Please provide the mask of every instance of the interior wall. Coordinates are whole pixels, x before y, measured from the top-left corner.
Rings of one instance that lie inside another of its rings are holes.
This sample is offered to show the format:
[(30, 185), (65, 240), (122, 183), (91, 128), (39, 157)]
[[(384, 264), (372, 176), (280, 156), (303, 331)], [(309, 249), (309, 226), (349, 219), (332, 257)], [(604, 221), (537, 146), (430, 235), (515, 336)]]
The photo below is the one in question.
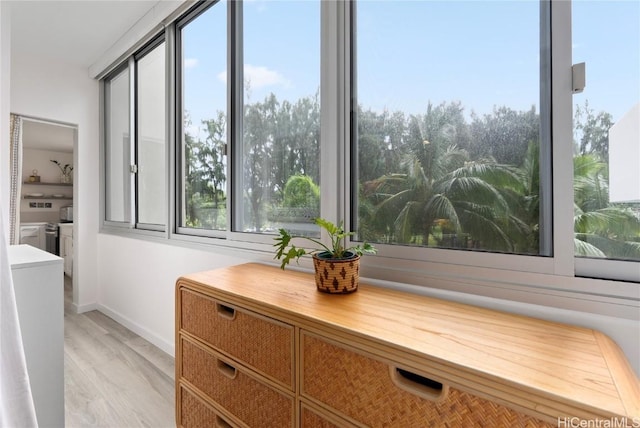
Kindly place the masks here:
[(171, 355), (175, 355), (175, 282), (182, 275), (248, 262), (247, 258), (170, 245), (159, 242), (134, 239), (113, 235), (99, 234), (98, 239), (98, 274), (99, 286), (98, 309), (151, 342)]
[[(11, 30), (10, 9), (8, 3), (0, 1), (0, 165), (9, 165), (10, 157), (9, 146), (10, 126), (9, 128), (10, 106), (10, 98)], [(3, 221), (3, 228), (0, 232), (5, 234), (7, 242), (10, 242), (9, 237), (9, 179), (10, 175), (9, 168), (0, 168), (0, 208)]]
[(18, 114), (65, 123), (77, 126), (77, 146), (74, 151), (74, 217), (77, 221), (74, 230), (75, 241), (74, 252), (74, 303), (80, 311), (93, 308), (97, 300), (97, 245), (99, 193), (99, 83), (88, 76), (87, 69), (53, 61), (25, 56), (16, 51), (11, 54), (11, 90), (10, 111)]
[[(73, 165), (73, 154), (69, 152), (62, 152), (49, 150), (31, 149), (23, 147), (22, 191), (20, 205), (20, 222), (47, 222), (58, 223), (60, 215), (60, 208), (64, 206), (73, 205), (72, 197), (72, 187), (44, 185), (36, 183), (26, 184), (35, 169), (42, 183), (59, 183), (61, 173), (59, 168), (50, 160), (55, 159), (63, 165), (68, 164)], [(25, 199), (34, 193), (43, 193), (47, 196), (56, 195), (64, 195), (64, 198), (34, 199)], [(23, 138), (23, 145), (28, 144)], [(40, 206), (33, 207), (34, 203)], [(47, 202), (50, 206), (46, 206)]]

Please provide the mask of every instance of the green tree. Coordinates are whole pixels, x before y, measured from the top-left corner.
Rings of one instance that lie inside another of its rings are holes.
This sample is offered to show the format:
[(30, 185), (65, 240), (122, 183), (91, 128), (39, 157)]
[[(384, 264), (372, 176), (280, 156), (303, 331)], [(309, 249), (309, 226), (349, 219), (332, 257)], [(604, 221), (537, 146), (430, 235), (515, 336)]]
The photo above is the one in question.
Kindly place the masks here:
[(575, 123), (574, 126), (578, 148), (578, 155), (596, 154), (604, 161), (608, 161), (609, 131), (613, 124), (612, 114), (602, 111), (596, 114), (589, 106), (588, 100), (586, 100), (583, 108), (576, 104), (574, 118)]
[(518, 178), (512, 167), (500, 164), (489, 158), (471, 162), (466, 150), (459, 149), (453, 142), (457, 136), (456, 127), (451, 125), (443, 108), (430, 108), (425, 115), (410, 117), (408, 129), (408, 146), (410, 150), (402, 164), (402, 173), (388, 174), (376, 180), (364, 196), (376, 207), (365, 221), (374, 221), (376, 225), (364, 224), (363, 231), (377, 230), (378, 236), (363, 236), (369, 240), (386, 236), (386, 242), (449, 247), (481, 248), (502, 251), (514, 251), (514, 241), (506, 231), (525, 227), (510, 216), (509, 206), (499, 188), (507, 183), (518, 183)]
[(361, 182), (367, 182), (383, 175), (389, 171), (396, 171), (401, 161), (407, 133), (407, 125), (404, 113), (400, 112), (390, 113), (386, 110), (381, 113), (377, 113), (371, 110), (363, 110), (360, 106), (357, 117), (357, 146), (356, 151), (358, 158), (358, 176)]
[(297, 174), (290, 177), (287, 181), (284, 191), (283, 206), (287, 208), (307, 208), (319, 211), (320, 197), (320, 190), (318, 185), (314, 183), (310, 176)]
[[(285, 100), (277, 112), (277, 121), (274, 127), (275, 132), (273, 153), (274, 191), (277, 196), (282, 193), (289, 177), (298, 174), (309, 176), (316, 183), (320, 182), (319, 144), (320, 134), (320, 115), (319, 92), (313, 96), (301, 98), (294, 105)], [(274, 203), (279, 203), (276, 199)]]
[(493, 158), (499, 163), (509, 165), (520, 166), (532, 141), (539, 141), (539, 134), (540, 120), (534, 105), (529, 111), (516, 111), (503, 105), (503, 107), (495, 108), (491, 114), (486, 114), (480, 117), (472, 113), (472, 122), (470, 126), (471, 140), (469, 151), (472, 158), (477, 159), (489, 157)]
[(608, 182), (608, 165), (600, 159), (600, 155), (595, 153), (576, 156), (574, 160), (574, 224), (575, 236), (574, 243), (576, 255), (590, 257), (604, 257), (618, 259), (640, 259), (640, 216), (628, 206), (613, 204), (609, 203)]
[(226, 115), (218, 110), (216, 119), (203, 120), (202, 123), (205, 127), (207, 134), (205, 141), (200, 145), (197, 155), (200, 165), (200, 170), (206, 183), (206, 193), (208, 198), (212, 203), (211, 227), (218, 230), (220, 217), (217, 211), (226, 206)]
[(293, 104), (288, 101), (279, 102), (273, 92), (261, 102), (249, 103), (245, 104), (242, 162), (243, 167), (244, 215), (249, 219), (244, 226), (261, 232), (268, 224), (268, 214), (275, 207), (281, 206), (285, 187), (288, 179), (297, 174), (309, 176), (315, 183), (319, 182), (319, 154), (320, 120), (319, 95), (301, 98)]
[[(204, 141), (185, 130), (185, 179), (184, 185), (185, 193), (185, 222), (187, 226), (200, 228), (217, 229), (221, 227), (220, 220), (225, 218), (224, 210), (220, 216), (218, 210), (225, 207), (226, 201), (225, 191), (226, 177), (225, 147), (226, 137), (226, 119), (224, 113), (218, 112), (216, 118), (202, 121), (207, 135)], [(189, 129), (192, 124), (188, 115), (185, 121), (185, 129)]]

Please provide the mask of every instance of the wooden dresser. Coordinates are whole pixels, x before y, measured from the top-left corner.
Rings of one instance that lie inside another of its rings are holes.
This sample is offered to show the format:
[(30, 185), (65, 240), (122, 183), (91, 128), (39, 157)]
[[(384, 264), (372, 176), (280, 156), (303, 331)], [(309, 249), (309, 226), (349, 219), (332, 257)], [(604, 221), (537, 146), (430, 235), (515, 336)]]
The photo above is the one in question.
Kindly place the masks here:
[(604, 420), (640, 424), (640, 382), (619, 348), (607, 337), (596, 331), (365, 285), (351, 295), (330, 295), (316, 292), (313, 275), (257, 264), (247, 264), (183, 276), (176, 283), (176, 418), (178, 427), (403, 427), (520, 427), (575, 426), (582, 421)]

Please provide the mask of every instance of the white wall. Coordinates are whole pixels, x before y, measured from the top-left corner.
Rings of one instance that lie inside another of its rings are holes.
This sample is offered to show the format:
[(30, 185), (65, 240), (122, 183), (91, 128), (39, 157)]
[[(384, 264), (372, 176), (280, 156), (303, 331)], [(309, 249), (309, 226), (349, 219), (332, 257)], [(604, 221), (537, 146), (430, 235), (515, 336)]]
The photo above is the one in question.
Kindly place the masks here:
[(100, 234), (98, 238), (98, 272), (99, 284), (98, 309), (102, 311), (170, 354), (174, 356), (175, 324), (175, 282), (182, 275), (247, 262), (249, 258), (242, 258), (155, 242), (110, 235)]
[[(10, 104), (10, 92), (11, 34), (10, 8), (8, 3), (0, 1), (0, 165), (6, 166), (9, 165), (10, 156), (9, 149), (9, 140), (10, 130), (9, 126)], [(10, 243), (9, 234), (9, 179), (10, 175), (9, 168), (3, 167), (0, 170), (0, 208), (4, 226), (4, 230), (0, 230), (0, 233), (4, 233), (6, 237), (6, 241)]]
[(81, 310), (94, 306), (97, 299), (98, 291), (96, 247), (99, 215), (99, 90), (98, 82), (90, 78), (86, 69), (46, 60), (23, 56), (18, 52), (13, 52), (11, 58), (11, 94), (10, 109), (14, 113), (76, 125), (78, 130), (77, 145), (74, 151), (74, 211), (76, 244), (74, 250), (74, 302)]
[[(73, 165), (73, 153), (23, 148), (23, 162), (21, 194), (20, 209), (20, 222), (59, 222), (59, 211), (62, 206), (72, 205), (73, 201), (66, 197), (73, 198), (73, 188), (68, 186), (57, 186), (33, 184), (26, 184), (34, 169), (38, 171), (41, 183), (60, 183), (61, 170), (51, 160), (56, 160), (63, 165), (68, 164)], [(64, 195), (65, 199), (23, 199), (31, 193), (43, 193), (47, 196), (56, 195)], [(31, 208), (30, 203), (51, 203), (51, 208)], [(27, 141), (23, 137), (23, 145), (28, 145)]]
[(35, 149), (25, 148), (29, 144), (23, 137), (23, 159), (22, 182), (27, 181), (32, 174), (33, 170), (36, 169), (40, 178), (40, 182), (49, 183), (56, 183), (60, 182), (61, 171), (59, 167), (50, 160), (56, 160), (64, 166), (67, 164), (73, 165), (73, 154), (68, 152), (63, 152), (48, 150)]

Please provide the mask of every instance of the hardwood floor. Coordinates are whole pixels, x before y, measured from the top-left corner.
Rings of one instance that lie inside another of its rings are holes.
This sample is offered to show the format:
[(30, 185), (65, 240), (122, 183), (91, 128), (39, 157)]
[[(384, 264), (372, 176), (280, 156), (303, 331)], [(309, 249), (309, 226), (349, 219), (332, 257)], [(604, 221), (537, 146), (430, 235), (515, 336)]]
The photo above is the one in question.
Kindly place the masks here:
[(88, 427), (122, 428), (145, 427), (157, 428), (166, 427), (175, 427), (174, 408), (174, 359), (156, 347), (98, 311), (76, 314), (69, 310), (71, 301), (71, 282), (65, 276), (65, 343), (64, 347), (65, 389), (65, 412), (66, 426), (75, 428)]

